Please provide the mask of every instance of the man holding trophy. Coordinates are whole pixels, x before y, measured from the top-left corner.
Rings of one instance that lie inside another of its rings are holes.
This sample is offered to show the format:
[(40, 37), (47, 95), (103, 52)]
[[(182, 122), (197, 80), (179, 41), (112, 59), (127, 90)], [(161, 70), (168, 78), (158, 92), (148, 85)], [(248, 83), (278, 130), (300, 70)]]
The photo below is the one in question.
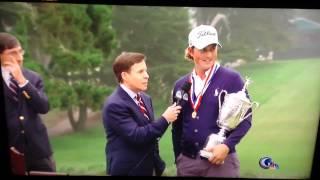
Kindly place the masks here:
[(186, 49), (186, 58), (194, 63), (194, 67), (191, 73), (185, 75), (176, 81), (173, 91), (173, 99), (175, 102), (178, 93), (183, 85), (189, 81), (191, 84), (191, 89), (187, 92), (189, 97), (181, 102), (182, 110), (177, 119), (172, 125), (172, 135), (173, 145), (178, 176), (194, 176), (217, 177), (239, 177), (240, 164), (237, 156), (235, 147), (246, 134), (251, 126), (252, 114), (252, 107), (258, 104), (251, 102), (246, 89), (249, 84), (249, 80), (243, 81), (240, 74), (237, 72), (219, 65), (217, 61), (218, 47), (221, 46), (218, 40), (218, 34), (214, 27), (206, 25), (200, 25), (190, 32), (188, 37), (189, 45)]

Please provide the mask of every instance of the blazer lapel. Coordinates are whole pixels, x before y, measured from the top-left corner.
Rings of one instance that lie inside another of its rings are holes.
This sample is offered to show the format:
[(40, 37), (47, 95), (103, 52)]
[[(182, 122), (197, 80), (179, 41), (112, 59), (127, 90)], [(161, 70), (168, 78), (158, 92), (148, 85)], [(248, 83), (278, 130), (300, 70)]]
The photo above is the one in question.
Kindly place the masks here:
[[(131, 108), (131, 110), (132, 108), (137, 115), (138, 115), (139, 119), (144, 120), (144, 122), (149, 122), (149, 120), (144, 116), (142, 112), (141, 112), (139, 107), (129, 95), (119, 86), (118, 85), (118, 90), (117, 90), (120, 97), (127, 102), (127, 103)], [(144, 103), (145, 103), (144, 97), (142, 95), (142, 99)], [(149, 110), (147, 105), (145, 104), (147, 109), (149, 115)]]
[[(4, 80), (3, 80), (2, 84), (3, 82), (3, 94), (9, 99), (14, 101), (13, 98), (14, 94), (13, 93), (9, 88)], [(19, 96), (19, 91), (18, 93), (18, 98)]]

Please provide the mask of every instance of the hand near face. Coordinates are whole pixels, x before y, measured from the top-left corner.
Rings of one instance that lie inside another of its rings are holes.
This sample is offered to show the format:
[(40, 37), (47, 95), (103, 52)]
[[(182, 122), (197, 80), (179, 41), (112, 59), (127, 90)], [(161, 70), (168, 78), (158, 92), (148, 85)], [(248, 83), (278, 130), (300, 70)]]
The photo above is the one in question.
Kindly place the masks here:
[(18, 83), (18, 84), (22, 84), (25, 83), (26, 80), (21, 70), (21, 67), (17, 61), (13, 56), (12, 56), (9, 55), (4, 58), (3, 59), (2, 66), (7, 69), (8, 69), (11, 74), (13, 77)]

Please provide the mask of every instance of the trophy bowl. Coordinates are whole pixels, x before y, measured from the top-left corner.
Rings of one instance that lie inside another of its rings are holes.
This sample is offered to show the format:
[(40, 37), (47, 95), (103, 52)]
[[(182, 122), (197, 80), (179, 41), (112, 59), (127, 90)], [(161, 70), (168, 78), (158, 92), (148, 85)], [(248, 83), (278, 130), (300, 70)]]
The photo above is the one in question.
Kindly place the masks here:
[[(219, 113), (217, 121), (217, 125), (221, 128), (217, 134), (211, 134), (208, 136), (205, 148), (213, 147), (217, 145), (222, 143), (226, 139), (225, 135), (227, 131), (230, 131), (234, 129), (245, 119), (249, 117), (252, 113), (253, 109), (255, 109), (260, 105), (256, 102), (251, 102), (247, 95), (245, 91), (250, 82), (250, 80), (246, 78), (246, 81), (243, 88), (239, 92), (227, 94), (229, 93), (225, 90), (222, 90), (219, 94), (218, 98), (219, 102)], [(200, 150), (200, 156), (204, 157), (209, 158), (214, 154), (204, 150)], [(224, 94), (224, 100), (221, 106), (221, 95)], [(248, 113), (250, 108), (252, 108), (252, 112)]]

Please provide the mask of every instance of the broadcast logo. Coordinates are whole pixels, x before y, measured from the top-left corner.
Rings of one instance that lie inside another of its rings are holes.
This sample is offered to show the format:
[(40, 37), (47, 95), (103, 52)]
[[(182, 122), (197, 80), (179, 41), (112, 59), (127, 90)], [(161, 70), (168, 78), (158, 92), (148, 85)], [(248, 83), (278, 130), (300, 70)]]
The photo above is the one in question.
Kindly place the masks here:
[(275, 163), (272, 159), (273, 158), (268, 157), (264, 157), (260, 159), (259, 162), (260, 167), (264, 169), (279, 169), (279, 165)]

